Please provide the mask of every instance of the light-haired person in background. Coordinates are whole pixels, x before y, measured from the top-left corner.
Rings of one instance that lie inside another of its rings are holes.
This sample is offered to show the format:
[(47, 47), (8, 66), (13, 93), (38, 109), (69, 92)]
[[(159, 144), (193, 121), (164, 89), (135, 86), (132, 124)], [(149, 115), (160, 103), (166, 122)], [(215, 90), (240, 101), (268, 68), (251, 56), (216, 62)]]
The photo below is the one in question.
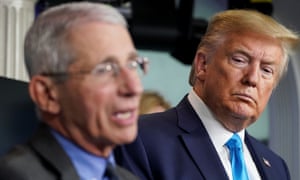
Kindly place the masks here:
[(127, 145), (118, 149), (118, 161), (144, 180), (224, 180), (290, 180), (290, 175), (285, 161), (263, 144), (247, 133), (246, 128), (255, 123), (265, 108), (274, 89), (283, 75), (287, 70), (289, 55), (299, 42), (299, 36), (295, 33), (277, 22), (272, 18), (259, 12), (248, 10), (228, 10), (216, 14), (209, 23), (207, 30), (198, 47), (193, 64), (190, 78), (191, 90), (176, 107), (164, 112), (146, 115), (139, 119), (139, 131), (137, 139), (133, 144)]
[(136, 178), (133, 174), (116, 165), (112, 151), (116, 145), (132, 142), (136, 138), (137, 130), (137, 121), (140, 98), (143, 90), (137, 68), (145, 70), (147, 62), (145, 58), (139, 57), (130, 36), (125, 19), (117, 10), (110, 6), (98, 3), (81, 2), (64, 4), (51, 8), (40, 14), (27, 33), (25, 41), (25, 56), (26, 66), (30, 77), (29, 90), (32, 99), (37, 107), (41, 123), (36, 133), (27, 144), (17, 146), (0, 159), (0, 179), (11, 180), (55, 180), (59, 179), (70, 180), (132, 180)]
[(145, 90), (142, 95), (140, 103), (139, 112), (140, 116), (142, 114), (146, 114), (158, 112), (162, 112), (170, 108), (171, 106), (159, 92), (147, 90)]

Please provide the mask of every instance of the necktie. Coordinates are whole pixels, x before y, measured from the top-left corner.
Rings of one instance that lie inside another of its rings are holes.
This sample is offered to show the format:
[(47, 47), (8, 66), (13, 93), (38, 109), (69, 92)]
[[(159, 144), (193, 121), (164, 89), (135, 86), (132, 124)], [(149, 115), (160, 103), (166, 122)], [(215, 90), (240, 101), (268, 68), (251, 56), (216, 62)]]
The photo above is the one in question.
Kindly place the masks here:
[(231, 138), (226, 144), (230, 152), (230, 159), (231, 163), (233, 180), (248, 180), (248, 176), (246, 166), (244, 160), (242, 149), (242, 143), (240, 137), (236, 134), (234, 134)]
[(110, 180), (119, 180), (119, 178), (116, 171), (114, 166), (109, 162), (108, 161), (104, 175), (106, 177)]

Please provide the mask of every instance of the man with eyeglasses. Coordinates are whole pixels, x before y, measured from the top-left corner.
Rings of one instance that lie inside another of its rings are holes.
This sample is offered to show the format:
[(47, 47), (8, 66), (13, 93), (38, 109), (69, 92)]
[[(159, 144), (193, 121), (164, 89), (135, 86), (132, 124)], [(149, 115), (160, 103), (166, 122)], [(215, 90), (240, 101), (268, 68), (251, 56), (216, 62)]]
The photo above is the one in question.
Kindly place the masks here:
[(109, 6), (98, 3), (81, 2), (60, 5), (47, 10), (39, 16), (30, 28), (25, 38), (25, 60), (30, 79), (29, 90), (31, 97), (37, 107), (38, 115), (42, 123), (36, 133), (27, 144), (14, 147), (10, 152), (3, 157), (0, 162), (0, 179), (22, 180), (33, 180), (38, 179), (49, 180), (53, 179), (78, 180), (113, 180), (117, 179), (128, 180), (137, 179), (134, 175), (116, 165), (112, 151), (116, 145), (133, 142), (137, 133), (137, 120), (140, 97), (143, 90), (140, 80), (138, 69), (146, 72), (148, 59), (139, 57), (127, 29), (126, 21), (117, 10)]

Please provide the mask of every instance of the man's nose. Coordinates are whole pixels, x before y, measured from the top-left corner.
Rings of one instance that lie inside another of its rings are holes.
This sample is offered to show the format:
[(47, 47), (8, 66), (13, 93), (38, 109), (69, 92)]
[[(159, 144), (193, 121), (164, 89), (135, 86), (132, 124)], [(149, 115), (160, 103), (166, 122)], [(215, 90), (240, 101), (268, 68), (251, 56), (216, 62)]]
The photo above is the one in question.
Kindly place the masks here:
[(249, 86), (256, 87), (260, 77), (260, 69), (258, 65), (252, 65), (245, 69), (244, 74), (242, 81), (245, 84)]
[(121, 67), (119, 76), (120, 88), (120, 92), (129, 96), (141, 94), (143, 91), (143, 89), (140, 77), (137, 71), (126, 68), (122, 68)]

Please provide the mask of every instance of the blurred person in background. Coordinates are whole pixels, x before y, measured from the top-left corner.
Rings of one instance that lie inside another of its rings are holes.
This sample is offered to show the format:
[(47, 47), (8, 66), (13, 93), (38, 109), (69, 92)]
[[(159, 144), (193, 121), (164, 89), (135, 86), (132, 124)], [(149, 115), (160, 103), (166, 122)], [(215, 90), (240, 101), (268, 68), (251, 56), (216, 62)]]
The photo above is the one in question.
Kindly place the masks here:
[(162, 95), (155, 91), (151, 91), (149, 90), (143, 92), (140, 103), (139, 112), (141, 114), (146, 114), (158, 112), (162, 112), (170, 108), (171, 106), (165, 99)]
[(30, 79), (29, 84), (29, 93), (37, 108), (41, 123), (36, 133), (27, 144), (16, 146), (0, 159), (0, 179), (13, 180), (49, 180), (60, 179), (71, 180), (87, 179), (100, 180), (104, 179), (111, 180), (130, 180), (137, 179), (134, 175), (116, 164), (112, 151), (116, 145), (132, 142), (136, 138), (137, 130), (137, 121), (140, 98), (143, 90), (137, 69), (145, 70), (147, 62), (145, 58), (139, 57), (133, 43), (127, 28), (127, 24), (123, 16), (111, 6), (98, 3), (79, 2), (64, 4), (48, 9), (38, 16), (26, 35), (25, 44), (25, 60)]

